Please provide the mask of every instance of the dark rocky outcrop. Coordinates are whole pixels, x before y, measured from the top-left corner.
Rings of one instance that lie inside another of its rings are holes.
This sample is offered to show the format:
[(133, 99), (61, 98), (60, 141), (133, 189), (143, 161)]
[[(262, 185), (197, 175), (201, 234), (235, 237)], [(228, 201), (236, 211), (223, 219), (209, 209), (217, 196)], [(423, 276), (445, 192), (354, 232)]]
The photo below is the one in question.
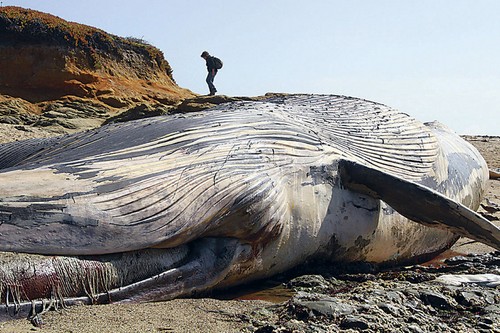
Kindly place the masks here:
[(500, 286), (496, 280), (492, 285), (467, 283), (460, 285), (454, 285), (441, 278), (446, 275), (473, 274), (497, 274), (500, 267), (500, 251), (490, 254), (459, 256), (448, 259), (439, 267), (417, 265), (370, 274), (337, 270), (326, 267), (318, 274), (317, 265), (313, 270), (315, 275), (302, 275), (285, 282), (286, 287), (295, 290), (296, 294), (289, 301), (247, 314), (243, 318), (253, 326), (252, 332), (437, 332), (498, 332), (500, 328)]

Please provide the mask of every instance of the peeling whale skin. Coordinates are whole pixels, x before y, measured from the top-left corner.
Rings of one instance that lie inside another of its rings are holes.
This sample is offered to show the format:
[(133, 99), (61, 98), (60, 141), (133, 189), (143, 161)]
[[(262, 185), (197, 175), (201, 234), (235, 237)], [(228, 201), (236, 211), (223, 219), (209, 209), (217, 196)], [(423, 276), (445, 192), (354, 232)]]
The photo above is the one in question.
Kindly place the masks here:
[[(0, 293), (4, 304), (0, 310), (7, 317), (38, 313), (54, 305), (157, 301), (191, 295), (271, 276), (318, 257), (331, 262), (365, 262), (385, 264), (401, 264), (446, 250), (462, 235), (500, 249), (500, 230), (475, 212), (482, 198), (488, 177), (487, 165), (477, 150), (443, 125), (436, 123), (424, 124), (405, 114), (378, 103), (350, 97), (330, 95), (285, 95), (261, 101), (227, 103), (203, 112), (170, 115), (110, 125), (97, 129), (66, 136), (0, 144), (0, 252)], [(50, 306), (43, 306), (41, 299), (51, 300)]]

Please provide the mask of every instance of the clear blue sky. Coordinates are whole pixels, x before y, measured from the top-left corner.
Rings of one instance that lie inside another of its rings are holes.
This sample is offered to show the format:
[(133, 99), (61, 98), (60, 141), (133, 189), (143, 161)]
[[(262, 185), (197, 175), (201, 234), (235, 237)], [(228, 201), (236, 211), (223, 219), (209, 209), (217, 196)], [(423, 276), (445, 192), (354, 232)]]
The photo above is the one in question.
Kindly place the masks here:
[(178, 0), (110, 0), (60, 1), (50, 0), (12, 1), (4, 0), (3, 5), (14, 5), (47, 12), (68, 20), (96, 27), (119, 36), (142, 38), (162, 50), (173, 68), (174, 77), (179, 85), (201, 94), (209, 93), (205, 83), (206, 69), (200, 52), (206, 50), (224, 60), (224, 67), (216, 77), (215, 82), (220, 94), (253, 96), (271, 92), (343, 94), (381, 102), (407, 113), (422, 121), (439, 120), (460, 134), (500, 135), (500, 0), (321, 0), (246, 0), (200, 1)]

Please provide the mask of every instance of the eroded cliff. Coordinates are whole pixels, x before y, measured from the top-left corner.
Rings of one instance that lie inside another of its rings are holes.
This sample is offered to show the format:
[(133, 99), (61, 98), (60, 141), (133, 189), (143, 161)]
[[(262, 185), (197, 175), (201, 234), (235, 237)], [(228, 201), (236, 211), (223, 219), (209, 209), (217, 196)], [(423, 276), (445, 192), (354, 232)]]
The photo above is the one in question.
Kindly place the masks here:
[(40, 126), (54, 126), (65, 131), (93, 127), (103, 122), (106, 118), (131, 109), (167, 111), (187, 98), (191, 98), (196, 95), (188, 90), (178, 86), (173, 79), (171, 67), (160, 50), (139, 39), (118, 37), (93, 27), (67, 21), (52, 15), (17, 7), (0, 7), (0, 122), (15, 124), (36, 124)]

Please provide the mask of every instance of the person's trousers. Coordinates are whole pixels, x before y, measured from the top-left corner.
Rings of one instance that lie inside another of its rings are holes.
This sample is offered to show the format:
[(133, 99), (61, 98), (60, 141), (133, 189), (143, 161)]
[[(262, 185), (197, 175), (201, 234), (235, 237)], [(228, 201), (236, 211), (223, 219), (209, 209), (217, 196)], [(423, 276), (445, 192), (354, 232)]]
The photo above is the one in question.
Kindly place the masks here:
[(217, 90), (214, 85), (213, 82), (216, 74), (211, 74), (213, 73), (209, 72), (206, 79), (207, 84), (209, 88), (211, 94), (215, 94), (215, 93)]

